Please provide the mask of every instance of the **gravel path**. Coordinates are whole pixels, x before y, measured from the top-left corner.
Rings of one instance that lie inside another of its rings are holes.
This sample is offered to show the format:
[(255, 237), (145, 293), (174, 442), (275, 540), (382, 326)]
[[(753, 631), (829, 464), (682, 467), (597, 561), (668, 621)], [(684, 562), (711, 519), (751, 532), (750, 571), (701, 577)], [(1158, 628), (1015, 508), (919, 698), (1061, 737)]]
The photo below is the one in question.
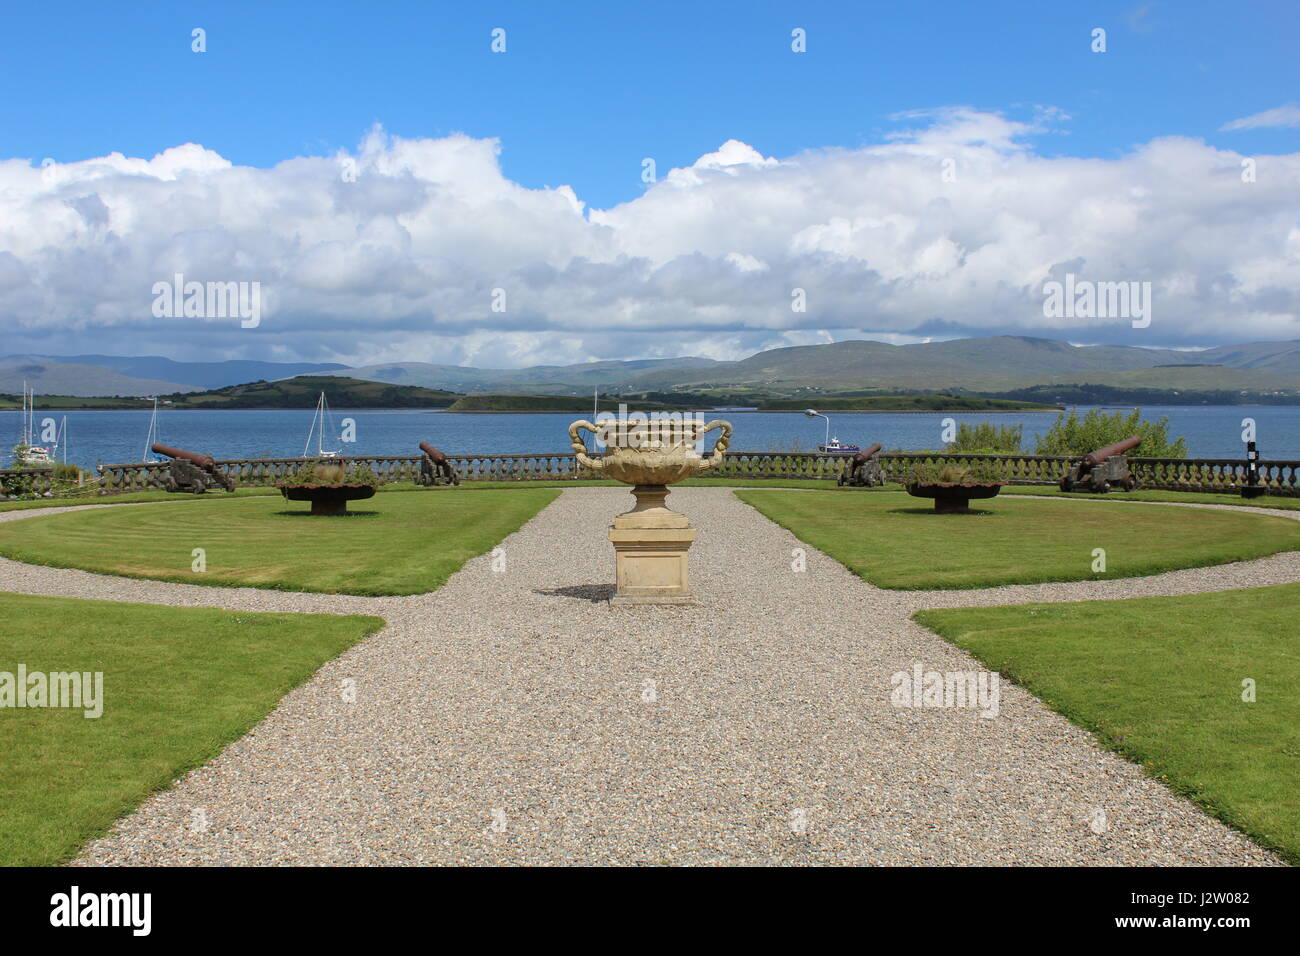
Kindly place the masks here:
[[(984, 718), (974, 709), (896, 708), (890, 704), (891, 675), (920, 663), (929, 671), (980, 671), (971, 657), (908, 619), (917, 608), (1193, 592), (1300, 579), (1297, 555), (1137, 579), (951, 592), (900, 592), (875, 589), (719, 488), (675, 489), (669, 501), (700, 529), (691, 559), (698, 607), (611, 608), (612, 552), (603, 534), (613, 515), (632, 503), (625, 489), (571, 489), (503, 543), (506, 569), (496, 574), (487, 555), (473, 560), (432, 595), (374, 599), (186, 586), (0, 563), (0, 587), (23, 592), (248, 609), (376, 613), (389, 620), (386, 628), (327, 665), (217, 759), (150, 799), (82, 853), (78, 864), (333, 864), (474, 863), (1269, 865), (1278, 859), (1165, 789), (1019, 688), (1003, 684), (998, 716)], [(790, 569), (796, 548), (806, 551), (807, 573)], [(353, 703), (340, 692), (349, 677), (357, 684)]]

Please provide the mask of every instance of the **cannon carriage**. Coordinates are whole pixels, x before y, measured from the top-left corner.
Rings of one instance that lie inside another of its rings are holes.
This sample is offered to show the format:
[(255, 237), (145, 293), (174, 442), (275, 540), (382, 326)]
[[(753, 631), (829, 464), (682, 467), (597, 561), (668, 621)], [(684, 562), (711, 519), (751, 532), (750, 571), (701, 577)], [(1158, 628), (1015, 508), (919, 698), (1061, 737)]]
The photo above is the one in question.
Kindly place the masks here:
[(419, 473), (415, 479), (415, 484), (430, 487), (438, 485), (459, 485), (459, 479), (446, 455), (435, 447), (425, 442), (419, 442), (419, 448), (424, 453), (421, 460)]
[(1137, 480), (1130, 470), (1126, 453), (1140, 445), (1141, 436), (1132, 436), (1127, 439), (1091, 452), (1072, 465), (1066, 475), (1061, 478), (1059, 488), (1066, 492), (1087, 492), (1104, 493), (1114, 489), (1129, 491), (1136, 489)]
[(166, 470), (160, 472), (160, 482), (164, 491), (171, 493), (201, 494), (211, 491), (234, 491), (236, 484), (235, 480), (217, 469), (215, 461), (210, 455), (186, 451), (154, 442), (151, 447), (152, 453), (164, 455), (171, 459)]
[(873, 487), (885, 484), (886, 479), (880, 463), (875, 457), (882, 447), (880, 443), (876, 443), (854, 455), (837, 479), (837, 485), (842, 485)]

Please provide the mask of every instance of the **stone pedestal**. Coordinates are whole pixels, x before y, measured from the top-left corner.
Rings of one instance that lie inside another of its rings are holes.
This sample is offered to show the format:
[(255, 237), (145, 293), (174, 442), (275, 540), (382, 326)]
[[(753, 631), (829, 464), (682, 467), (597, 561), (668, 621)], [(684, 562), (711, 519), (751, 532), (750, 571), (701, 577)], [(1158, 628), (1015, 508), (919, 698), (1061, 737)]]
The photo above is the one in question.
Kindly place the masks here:
[(667, 508), (665, 500), (669, 492), (665, 485), (636, 485), (632, 490), (637, 505), (630, 511), (616, 517), (608, 533), (616, 554), (616, 593), (611, 602), (616, 605), (655, 604), (694, 604), (689, 589), (687, 552), (697, 536), (686, 517)]

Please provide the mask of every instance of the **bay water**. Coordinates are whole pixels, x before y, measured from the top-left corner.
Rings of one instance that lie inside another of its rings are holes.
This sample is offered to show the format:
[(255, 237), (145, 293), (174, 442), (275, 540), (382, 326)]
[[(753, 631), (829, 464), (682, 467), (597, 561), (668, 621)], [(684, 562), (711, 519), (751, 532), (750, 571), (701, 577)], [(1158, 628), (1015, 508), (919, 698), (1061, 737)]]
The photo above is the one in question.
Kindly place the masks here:
[[(450, 454), (556, 453), (569, 451), (568, 424), (589, 414), (452, 413), (441, 410), (339, 409), (332, 412), (323, 447), (349, 455), (417, 455), (422, 440)], [(219, 458), (294, 457), (302, 455), (314, 413), (310, 410), (159, 410), (158, 441)], [(1300, 406), (1147, 406), (1142, 409), (1146, 419), (1169, 418), (1171, 437), (1185, 436), (1191, 457), (1243, 458), (1242, 420), (1254, 418), (1261, 457), (1267, 460), (1300, 460)], [(943, 420), (950, 417), (958, 422), (1024, 425), (1024, 449), (1032, 452), (1035, 438), (1052, 425), (1057, 413), (831, 413), (831, 435), (863, 447), (879, 441), (886, 449), (940, 449)], [(97, 463), (139, 462), (144, 458), (151, 411), (50, 411), (37, 408), (35, 421), (67, 419), (67, 460), (90, 469)], [(732, 451), (811, 451), (826, 438), (825, 420), (806, 418), (801, 412), (701, 411), (706, 419), (723, 418), (735, 425)], [(0, 411), (0, 460), (7, 466), (22, 428), (18, 411)], [(355, 422), (355, 442), (343, 443), (339, 439), (346, 418)], [(705, 443), (710, 448), (718, 432), (712, 432)], [(314, 455), (317, 441), (313, 435), (309, 452)]]

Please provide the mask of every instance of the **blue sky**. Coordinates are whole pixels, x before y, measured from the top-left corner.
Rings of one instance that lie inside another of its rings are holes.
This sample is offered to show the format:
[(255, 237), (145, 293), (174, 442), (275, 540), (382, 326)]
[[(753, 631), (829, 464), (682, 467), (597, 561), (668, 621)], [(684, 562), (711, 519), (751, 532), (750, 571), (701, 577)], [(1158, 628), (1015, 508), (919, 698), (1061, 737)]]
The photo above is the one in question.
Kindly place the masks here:
[[(1068, 112), (1068, 130), (1039, 145), (1045, 153), (1109, 158), (1161, 134), (1201, 137), (1211, 143), (1271, 153), (1295, 150), (1300, 128), (1218, 132), (1225, 122), (1300, 99), (1300, 4), (1287, 0), (1260, 3), (1154, 2), (729, 3), (321, 3), (309, 5), (260, 3), (82, 3), (10, 5), (0, 43), (7, 96), (0, 103), (3, 155), (69, 162), (116, 151), (143, 158), (187, 141), (199, 142), (237, 164), (267, 167), (287, 158), (353, 148), (373, 122), (403, 137), (435, 137), (457, 132), (502, 140), (502, 170), (525, 187), (571, 185), (588, 204), (605, 208), (639, 194), (642, 158), (653, 156), (661, 167), (686, 165), (734, 137), (773, 157), (804, 149), (880, 142), (896, 112), (960, 103), (1026, 117), (1036, 103)], [(507, 29), (507, 54), (492, 54), (489, 33), (495, 26)], [(808, 54), (791, 55), (790, 30), (807, 30)], [(190, 52), (191, 28), (207, 29), (208, 53)], [(1107, 28), (1106, 54), (1090, 52), (1090, 30)]]
[[(9, 5), (0, 46), (0, 320), (10, 353), (108, 353), (381, 363), (405, 360), (500, 366), (694, 354), (727, 360), (774, 347), (873, 337), (892, 342), (1013, 332), (1072, 341), (1194, 348), (1243, 341), (1300, 338), (1300, 3), (1287, 2), (650, 3), (85, 3)], [(216, 317), (159, 318), (151, 290), (179, 273), (198, 283), (260, 283), (265, 320), (251, 326)], [(1048, 315), (1044, 284), (1070, 275), (1091, 282), (1151, 283), (1154, 320), (1138, 328), (1124, 315)], [(493, 29), (505, 29), (506, 53), (491, 51)], [(192, 52), (192, 29), (205, 30), (206, 52)], [(806, 53), (791, 50), (793, 29), (806, 31)], [(1106, 52), (1093, 52), (1094, 29), (1105, 30)], [(656, 181), (642, 181), (644, 159), (655, 160)]]

